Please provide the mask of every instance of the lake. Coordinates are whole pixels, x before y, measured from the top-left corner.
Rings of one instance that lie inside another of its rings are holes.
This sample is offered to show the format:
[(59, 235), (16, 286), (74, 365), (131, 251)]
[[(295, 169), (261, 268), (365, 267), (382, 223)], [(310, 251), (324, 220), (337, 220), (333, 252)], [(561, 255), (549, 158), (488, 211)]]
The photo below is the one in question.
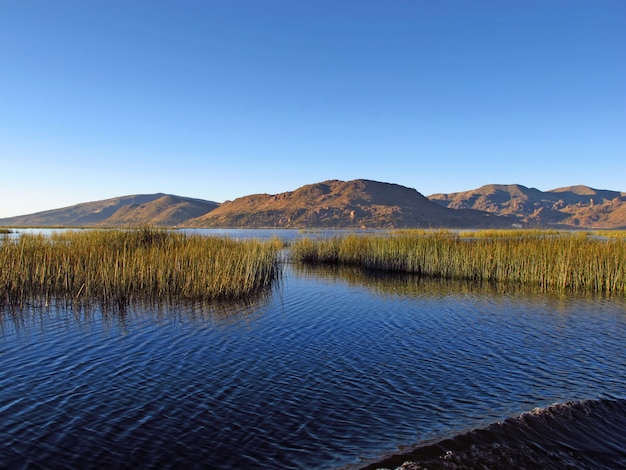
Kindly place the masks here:
[[(622, 299), (544, 294), (522, 290), (499, 291), (464, 283), (427, 282), (414, 277), (335, 269), (305, 269), (286, 263), (279, 285), (266, 296), (236, 305), (133, 305), (121, 311), (75, 310), (69, 306), (51, 305), (0, 314), (0, 468), (235, 468), (328, 469), (364, 467), (380, 458), (487, 426), (554, 403), (589, 401), (601, 407), (626, 400), (626, 301)], [(601, 426), (612, 430), (602, 441), (616, 434), (626, 435), (624, 416), (610, 415)], [(257, 231), (256, 237), (328, 236), (325, 232), (316, 233)], [(611, 442), (612, 457), (626, 459), (626, 442)], [(226, 235), (247, 238), (253, 232), (231, 231)], [(584, 446), (582, 437), (571, 448)]]

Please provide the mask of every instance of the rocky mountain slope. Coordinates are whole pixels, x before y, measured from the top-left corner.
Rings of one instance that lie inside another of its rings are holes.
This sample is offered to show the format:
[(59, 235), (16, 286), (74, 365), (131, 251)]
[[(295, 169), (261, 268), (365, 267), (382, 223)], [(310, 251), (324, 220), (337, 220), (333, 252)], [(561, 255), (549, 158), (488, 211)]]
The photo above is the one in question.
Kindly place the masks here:
[(42, 227), (52, 226), (59, 227), (94, 227), (144, 225), (167, 226), (176, 226), (183, 222), (204, 214), (218, 207), (217, 203), (208, 201), (158, 193), (159, 194), (125, 196), (98, 201), (77, 204), (72, 206), (22, 216), (0, 219), (0, 225), (27, 227), (31, 226)]
[(544, 192), (517, 184), (505, 185), (491, 184), (469, 191), (446, 194), (432, 194), (429, 199), (445, 207), (455, 209), (472, 209), (484, 211), (497, 215), (513, 216), (522, 224), (526, 226), (568, 228), (626, 229), (626, 193), (607, 190), (599, 190), (582, 185), (559, 188)]
[(259, 194), (242, 197), (222, 204), (214, 210), (183, 225), (191, 227), (273, 227), (292, 228), (315, 227), (351, 228), (452, 227), (500, 227), (512, 225), (508, 218), (473, 210), (453, 210), (445, 208), (429, 200), (414, 189), (394, 184), (359, 179), (350, 181), (331, 180), (304, 186), (293, 191), (273, 195)]

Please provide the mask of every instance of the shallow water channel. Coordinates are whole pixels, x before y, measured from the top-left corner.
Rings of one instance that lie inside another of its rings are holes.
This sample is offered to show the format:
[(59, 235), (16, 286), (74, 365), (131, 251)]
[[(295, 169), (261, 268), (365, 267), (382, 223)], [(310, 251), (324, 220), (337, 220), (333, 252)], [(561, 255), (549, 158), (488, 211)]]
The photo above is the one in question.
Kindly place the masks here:
[(312, 270), (286, 264), (280, 284), (270, 295), (244, 305), (133, 306), (123, 311), (82, 310), (53, 306), (0, 314), (0, 467), (11, 468), (233, 468), (330, 469), (361, 465), (416, 443), (451, 436), (558, 402), (626, 398), (626, 301), (619, 299), (560, 296), (516, 291), (504, 292), (464, 284), (427, 282), (408, 276), (390, 276), (347, 270)]

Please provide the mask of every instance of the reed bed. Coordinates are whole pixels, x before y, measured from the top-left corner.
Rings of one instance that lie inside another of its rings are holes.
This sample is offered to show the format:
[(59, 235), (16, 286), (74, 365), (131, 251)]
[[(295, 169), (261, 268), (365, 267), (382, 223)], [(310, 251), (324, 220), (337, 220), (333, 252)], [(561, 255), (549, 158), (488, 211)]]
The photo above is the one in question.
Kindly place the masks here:
[(7, 238), (0, 242), (0, 306), (22, 306), (36, 299), (48, 299), (69, 298), (79, 300), (98, 301), (105, 304), (126, 302), (134, 300), (174, 299), (199, 301), (244, 298), (271, 286), (280, 273), (278, 254), (283, 245), (278, 240), (266, 241), (238, 241), (227, 238), (206, 237), (150, 228), (130, 230), (106, 230), (70, 231), (50, 236), (22, 234), (18, 239)]
[(538, 287), (543, 291), (581, 291), (611, 294), (626, 294), (626, 240), (617, 238), (605, 239), (589, 237), (587, 233), (557, 234), (550, 232), (542, 233), (535, 231), (527, 235), (519, 231), (513, 236), (482, 236), (474, 237), (443, 231), (416, 234), (398, 233), (386, 236), (373, 235), (338, 237), (321, 240), (304, 239), (294, 242), (291, 248), (292, 258), (297, 262), (312, 264), (318, 263), (357, 266), (366, 269), (413, 273), (430, 278), (453, 279), (495, 283), (513, 283)]

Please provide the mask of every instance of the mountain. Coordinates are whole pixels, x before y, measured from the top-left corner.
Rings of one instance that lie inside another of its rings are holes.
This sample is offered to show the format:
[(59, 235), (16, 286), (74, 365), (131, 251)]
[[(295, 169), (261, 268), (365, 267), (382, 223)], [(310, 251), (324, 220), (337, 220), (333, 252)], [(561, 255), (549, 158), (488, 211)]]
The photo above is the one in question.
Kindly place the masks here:
[(185, 221), (202, 215), (216, 208), (219, 204), (214, 202), (159, 193), (147, 195), (134, 195), (78, 204), (68, 207), (8, 218), (0, 219), (0, 225), (7, 226), (35, 226), (39, 227), (52, 226), (65, 227), (69, 226), (78, 227), (91, 227), (144, 225), (167, 226), (176, 226)]
[(395, 184), (362, 179), (349, 181), (331, 180), (303, 186), (295, 190), (278, 194), (253, 194), (222, 203), (164, 194), (133, 195), (79, 204), (68, 207), (14, 217), (0, 219), (0, 226), (47, 227), (119, 227), (138, 225), (219, 228), (430, 228), (507, 228), (514, 224), (529, 227), (626, 229), (626, 193), (594, 189), (583, 185), (559, 188), (544, 192), (517, 184), (504, 185), (494, 184), (468, 191), (448, 194), (433, 194), (427, 198), (414, 189)]
[(446, 208), (457, 209), (472, 209), (484, 211), (497, 215), (504, 215), (516, 217), (519, 223), (529, 226), (564, 228), (626, 229), (626, 193), (607, 190), (599, 190), (582, 185), (559, 188), (543, 192), (537, 189), (516, 184), (506, 185), (491, 184), (469, 191), (445, 194), (433, 194), (428, 198)]
[(293, 228), (319, 227), (340, 228), (473, 227), (510, 227), (510, 219), (474, 210), (451, 210), (432, 202), (414, 189), (394, 184), (359, 179), (350, 181), (331, 180), (303, 186), (293, 191), (273, 195), (267, 194), (254, 194), (225, 202), (213, 211), (187, 222), (183, 226), (215, 228), (220, 227), (251, 228), (270, 227)]

